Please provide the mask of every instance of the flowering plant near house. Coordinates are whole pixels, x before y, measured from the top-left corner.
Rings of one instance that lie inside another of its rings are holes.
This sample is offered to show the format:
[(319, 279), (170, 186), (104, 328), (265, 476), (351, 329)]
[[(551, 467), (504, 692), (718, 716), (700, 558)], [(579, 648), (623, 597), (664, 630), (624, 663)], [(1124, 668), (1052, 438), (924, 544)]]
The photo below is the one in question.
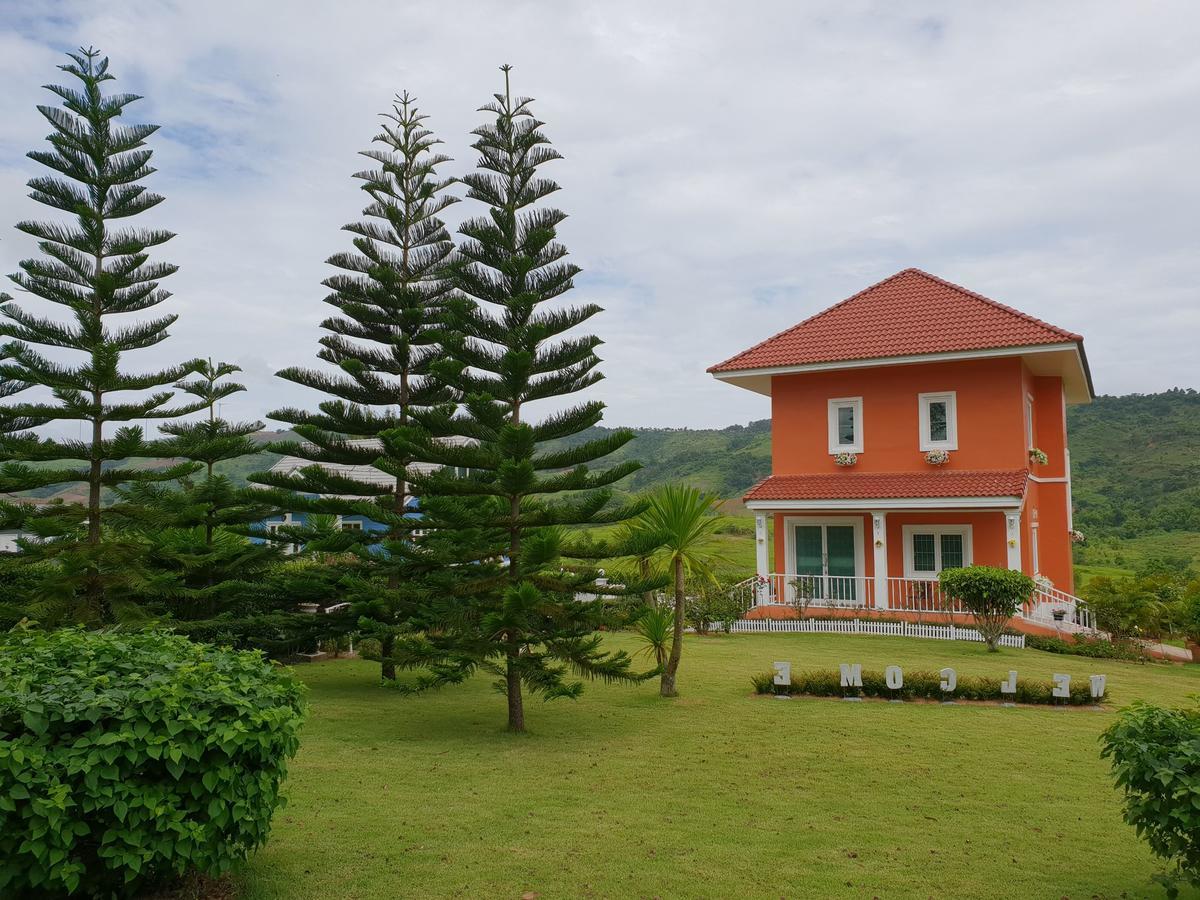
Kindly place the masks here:
[(854, 466), (857, 461), (857, 454), (850, 452), (841, 452), (834, 455), (834, 461), (837, 466), (846, 467)]
[(949, 451), (942, 449), (936, 449), (926, 452), (924, 456), (927, 463), (931, 465), (939, 466), (944, 465), (949, 462), (950, 456)]
[(1047, 464), (1049, 460), (1047, 454), (1042, 450), (1036, 447), (1029, 450), (1029, 458), (1031, 462), (1041, 465)]
[(1073, 544), (1081, 544), (1085, 542), (1086, 538), (1084, 534), (1077, 530), (1070, 530), (1069, 535), (1070, 539)]

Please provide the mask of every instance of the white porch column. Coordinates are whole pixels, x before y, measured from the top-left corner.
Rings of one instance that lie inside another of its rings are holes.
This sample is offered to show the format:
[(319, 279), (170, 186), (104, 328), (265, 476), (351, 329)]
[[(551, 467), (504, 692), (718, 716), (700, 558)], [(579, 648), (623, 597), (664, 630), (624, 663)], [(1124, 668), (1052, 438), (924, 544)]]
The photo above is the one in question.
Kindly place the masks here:
[(875, 609), (887, 610), (889, 606), (888, 590), (886, 512), (872, 512), (872, 533), (871, 537), (874, 555), (874, 583)]
[(1019, 508), (1005, 511), (1007, 554), (1007, 564), (1009, 569), (1021, 571), (1022, 567), (1021, 558), (1021, 512)]
[(765, 579), (770, 575), (770, 550), (768, 539), (767, 517), (765, 513), (758, 512), (755, 516), (756, 573), (759, 577)]

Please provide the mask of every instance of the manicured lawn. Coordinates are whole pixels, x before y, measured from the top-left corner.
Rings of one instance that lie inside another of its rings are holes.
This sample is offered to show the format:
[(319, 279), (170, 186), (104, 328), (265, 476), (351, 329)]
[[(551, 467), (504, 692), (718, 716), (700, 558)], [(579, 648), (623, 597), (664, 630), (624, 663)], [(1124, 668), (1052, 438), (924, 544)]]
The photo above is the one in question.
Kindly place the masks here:
[[(1012, 650), (987, 655), (979, 645), (891, 638), (812, 635), (743, 635), (688, 639), (677, 701), (659, 700), (654, 683), (630, 688), (590, 684), (581, 701), (529, 702), (530, 735), (505, 734), (503, 702), (483, 676), (458, 689), (407, 699), (378, 687), (374, 663), (335, 661), (297, 669), (311, 688), (312, 713), (290, 779), (291, 804), (277, 816), (271, 842), (253, 858), (243, 881), (252, 898), (517, 897), (533, 891), (541, 898), (588, 897), (1153, 897), (1154, 861), (1122, 818), (1096, 738), (1112, 718), (1112, 712), (765, 698), (752, 696), (748, 677), (779, 659), (799, 668), (859, 661), (868, 669), (895, 662), (909, 669), (953, 666), (963, 673), (998, 674), (1015, 667), (1022, 676), (1105, 673), (1116, 705), (1141, 697), (1174, 704), (1200, 689), (1200, 667), (1148, 666)], [(629, 636), (615, 635), (614, 644), (633, 647)]]

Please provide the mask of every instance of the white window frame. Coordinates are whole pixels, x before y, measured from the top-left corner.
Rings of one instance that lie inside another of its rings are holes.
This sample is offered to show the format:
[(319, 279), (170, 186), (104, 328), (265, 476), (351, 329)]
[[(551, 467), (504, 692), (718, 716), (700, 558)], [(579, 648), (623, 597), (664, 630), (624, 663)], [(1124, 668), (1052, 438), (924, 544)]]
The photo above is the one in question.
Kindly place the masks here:
[[(920, 451), (927, 451), (940, 449), (951, 451), (958, 449), (957, 432), (957, 403), (955, 391), (919, 393), (919, 407)], [(947, 410), (947, 439), (939, 442), (931, 439), (930, 405), (935, 402), (945, 402)]]
[[(934, 579), (942, 569), (941, 554), (941, 536), (945, 534), (958, 534), (963, 536), (963, 567), (972, 565), (973, 555), (973, 527), (969, 525), (942, 525), (902, 525), (905, 577), (911, 579)], [(935, 568), (933, 572), (917, 572), (914, 567), (914, 557), (912, 543), (912, 536), (917, 533), (925, 534), (929, 533), (934, 535)]]
[(1034, 399), (1032, 395), (1027, 393), (1025, 397), (1025, 409), (1024, 420), (1026, 444), (1026, 451), (1031, 450), (1036, 446), (1035, 442), (1034, 425)]
[(1031, 560), (1031, 567), (1035, 576), (1040, 574), (1040, 567), (1039, 528), (1038, 524), (1031, 524), (1030, 532), (1031, 532), (1030, 550)]
[[(828, 439), (829, 451), (831, 455), (847, 452), (856, 453), (863, 453), (863, 397), (858, 397), (828, 399)], [(851, 444), (838, 444), (838, 410), (843, 408), (851, 408), (854, 412), (854, 427), (855, 441)]]

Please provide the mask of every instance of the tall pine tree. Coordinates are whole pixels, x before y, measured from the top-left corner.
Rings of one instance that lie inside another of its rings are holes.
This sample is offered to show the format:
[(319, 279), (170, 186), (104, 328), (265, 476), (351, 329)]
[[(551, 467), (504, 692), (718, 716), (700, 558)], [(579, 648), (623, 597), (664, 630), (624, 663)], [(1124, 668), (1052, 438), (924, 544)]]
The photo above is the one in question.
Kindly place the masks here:
[[(415, 414), (426, 430), (399, 429), (393, 439), (407, 441), (414, 456), (446, 467), (414, 478), (432, 535), (403, 549), (411, 564), (434, 563), (450, 582), (444, 630), (413, 645), (413, 660), (434, 659), (433, 674), (426, 682), (455, 681), (477, 668), (495, 674), (507, 698), (509, 730), (525, 730), (523, 687), (546, 697), (577, 696), (583, 685), (571, 675), (617, 681), (638, 679), (625, 652), (605, 653), (596, 630), (595, 607), (575, 600), (576, 592), (594, 584), (595, 572), (564, 567), (561, 557), (583, 555), (580, 545), (571, 549), (568, 527), (620, 522), (638, 510), (613, 504), (610, 486), (640, 467), (632, 461), (594, 472), (589, 467), (633, 438), (628, 429), (566, 447), (550, 443), (577, 434), (601, 421), (604, 404), (594, 400), (533, 420), (533, 403), (574, 395), (599, 381), (598, 336), (564, 336), (601, 310), (594, 303), (569, 308), (553, 303), (571, 289), (578, 267), (563, 261), (568, 251), (555, 237), (565, 213), (538, 203), (559, 187), (541, 174), (541, 167), (559, 158), (530, 109), (531, 99), (511, 97), (508, 66), (504, 66), (505, 90), (484, 108), (495, 120), (476, 129), (477, 170), (463, 178), (470, 198), (486, 204), (488, 212), (461, 225), (462, 241), (452, 268), (454, 286), (467, 301), (457, 309), (460, 337), (451, 350), (461, 367), (454, 379), (464, 406), (453, 418), (440, 409)], [(471, 444), (453, 445), (429, 435), (466, 436)]]
[[(434, 151), (438, 144), (411, 96), (404, 92), (386, 115), (372, 148), (361, 152), (375, 165), (355, 175), (371, 199), (360, 221), (343, 227), (353, 235), (353, 250), (334, 254), (327, 262), (341, 270), (323, 283), (332, 291), (324, 300), (338, 312), (324, 321), (319, 358), (338, 368), (335, 373), (295, 367), (278, 372), (279, 376), (336, 398), (320, 402), (317, 412), (288, 408), (270, 413), (271, 418), (290, 423), (303, 442), (274, 444), (270, 449), (309, 460), (314, 464), (293, 474), (257, 473), (255, 482), (296, 493), (290, 499), (277, 495), (276, 501), (310, 513), (361, 516), (386, 527), (384, 534), (359, 532), (355, 535), (364, 574), (352, 587), (356, 609), (382, 644), (384, 678), (396, 677), (392, 654), (396, 635), (405, 630), (414, 606), (413, 585), (402, 580), (392, 549), (418, 526), (412, 513), (409, 469), (417, 459), (385, 437), (390, 430), (412, 424), (412, 413), (448, 403), (454, 396), (446, 385), (429, 377), (439, 358), (449, 287), (444, 270), (454, 246), (439, 215), (457, 199), (444, 191), (450, 183), (436, 172), (448, 158)], [(329, 468), (330, 463), (346, 467), (373, 467), (391, 478), (382, 480), (366, 469)], [(382, 548), (366, 549), (378, 541)]]
[[(176, 315), (130, 321), (128, 315), (157, 307), (171, 295), (158, 284), (177, 267), (151, 261), (148, 251), (172, 238), (170, 231), (122, 226), (122, 221), (156, 207), (164, 198), (147, 190), (140, 182), (154, 172), (145, 142), (158, 126), (118, 123), (125, 107), (139, 98), (129, 93), (103, 94), (101, 85), (112, 80), (108, 60), (91, 48), (69, 56), (72, 62), (59, 67), (79, 81), (79, 87), (47, 86), (63, 106), (38, 106), (52, 128), (48, 148), (27, 154), (54, 172), (28, 182), (33, 200), (70, 215), (68, 221), (20, 222), (16, 228), (37, 239), (42, 256), (20, 262), (21, 272), (10, 276), (18, 288), (61, 309), (61, 318), (44, 317), (0, 295), (0, 338), (8, 338), (0, 368), (0, 381), (42, 387), (51, 397), (9, 405), (5, 417), (45, 423), (78, 422), (87, 432), (86, 438), (27, 441), (0, 440), (0, 450), (9, 460), (0, 471), (0, 490), (8, 492), (76, 482), (86, 484), (87, 500), (26, 520), (33, 533), (56, 539), (40, 546), (40, 553), (58, 559), (61, 577), (53, 590), (61, 600), (84, 600), (81, 617), (111, 621), (116, 598), (126, 599), (139, 570), (137, 549), (106, 534), (102, 490), (123, 483), (177, 478), (194, 469), (190, 464), (149, 471), (113, 465), (123, 459), (160, 456), (156, 443), (146, 441), (138, 420), (175, 417), (198, 407), (168, 407), (174, 392), (162, 389), (190, 373), (194, 361), (155, 372), (132, 374), (122, 370), (122, 354), (156, 345), (165, 339)], [(51, 462), (58, 467), (34, 468), (22, 462)]]

